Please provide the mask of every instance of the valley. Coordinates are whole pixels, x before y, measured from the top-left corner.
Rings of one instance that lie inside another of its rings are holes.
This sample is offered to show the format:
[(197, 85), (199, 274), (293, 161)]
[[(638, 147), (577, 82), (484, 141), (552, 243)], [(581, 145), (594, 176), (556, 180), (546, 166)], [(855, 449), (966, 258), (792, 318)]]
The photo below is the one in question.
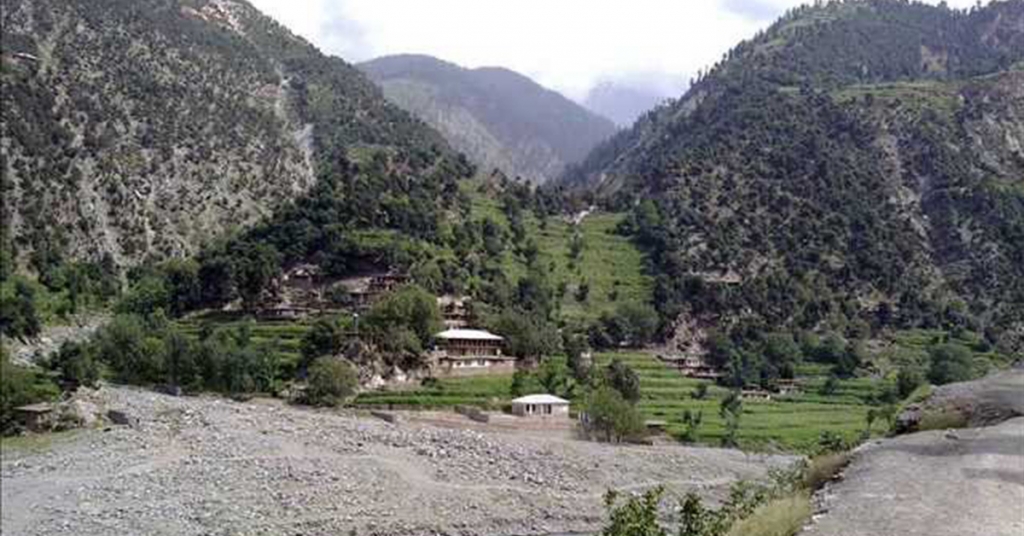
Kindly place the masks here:
[[(343, 9), (326, 0), (309, 12), (265, 0), (0, 0), (0, 224), (0, 532), (7, 534), (297, 534), (513, 536), (1010, 536), (1024, 527), (1013, 506), (1022, 499), (1024, 327), (1024, 5), (1023, 0), (995, 0), (971, 6), (905, 0), (832, 0), (784, 10), (729, 2), (679, 7), (671, 37), (689, 39), (690, 16), (733, 36), (717, 62), (668, 74), (647, 68), (699, 57), (691, 46), (644, 47), (642, 57), (623, 60), (660, 27), (650, 11), (624, 7), (612, 33), (568, 12), (498, 4), (453, 15), (441, 4)], [(511, 48), (499, 36), (516, 24), (510, 15), (531, 17), (522, 30), (558, 27), (559, 50), (540, 50), (543, 33), (520, 32)], [(592, 51), (574, 38), (600, 30), (602, 43)], [(570, 51), (577, 61), (552, 65)]]

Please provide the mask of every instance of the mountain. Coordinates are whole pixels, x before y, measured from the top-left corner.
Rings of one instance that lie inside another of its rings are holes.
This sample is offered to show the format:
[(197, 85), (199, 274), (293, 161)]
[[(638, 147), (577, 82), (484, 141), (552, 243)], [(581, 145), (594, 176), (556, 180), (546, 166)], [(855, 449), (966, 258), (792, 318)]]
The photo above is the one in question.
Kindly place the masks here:
[(635, 209), (627, 229), (649, 250), (658, 280), (655, 300), (667, 320), (708, 315), (736, 323), (802, 329), (863, 330), (865, 325), (876, 328), (966, 324), (998, 334), (1017, 351), (1024, 350), (1024, 49), (1024, 2), (1015, 0), (962, 11), (897, 0), (859, 0), (794, 9), (766, 31), (739, 45), (683, 96), (644, 115), (635, 126), (604, 143), (562, 180), (602, 193), (609, 202)]
[[(23, 267), (30, 259), (38, 271), (63, 257), (94, 261), (105, 256), (122, 265), (134, 265), (145, 259), (184, 255), (233, 229), (249, 227), (308, 192), (319, 180), (376, 158), (388, 177), (369, 185), (351, 177), (336, 193), (341, 202), (358, 205), (376, 216), (345, 215), (345, 223), (357, 226), (395, 226), (394, 208), (416, 197), (418, 206), (437, 206), (443, 180), (435, 173), (439, 160), (458, 160), (437, 132), (385, 100), (379, 89), (354, 67), (324, 54), (241, 0), (3, 0), (3, 51), (0, 78), (3, 120), (0, 148), (5, 255), (14, 252)], [(371, 200), (358, 191), (376, 187)]]
[(603, 82), (590, 90), (584, 102), (584, 106), (595, 113), (609, 118), (619, 126), (625, 128), (629, 127), (645, 112), (654, 108), (662, 101), (666, 100), (666, 96), (658, 92), (612, 82)]
[(382, 87), (388, 99), (422, 119), (442, 133), (455, 148), (463, 152), (487, 171), (497, 168), (509, 176), (517, 176), (539, 183), (560, 175), (566, 166), (581, 161), (595, 145), (614, 134), (615, 126), (608, 120), (596, 115), (557, 93), (544, 88), (523, 75), (505, 69), (495, 68), (466, 69), (428, 56), (402, 55), (379, 58), (359, 66)]

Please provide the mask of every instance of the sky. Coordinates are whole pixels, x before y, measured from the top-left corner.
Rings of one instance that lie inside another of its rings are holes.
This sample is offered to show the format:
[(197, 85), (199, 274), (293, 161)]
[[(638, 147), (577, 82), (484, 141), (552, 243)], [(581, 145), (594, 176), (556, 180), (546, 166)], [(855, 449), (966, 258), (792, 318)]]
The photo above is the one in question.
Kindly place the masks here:
[[(326, 52), (356, 63), (384, 55), (403, 53), (427, 54), (468, 67), (499, 66), (515, 70), (578, 101), (596, 84), (610, 81), (676, 96), (684, 90), (694, 73), (715, 63), (731, 47), (769, 25), (787, 9), (805, 3), (800, 0), (248, 0), (257, 7)], [(946, 0), (951, 7), (970, 7), (977, 0)]]

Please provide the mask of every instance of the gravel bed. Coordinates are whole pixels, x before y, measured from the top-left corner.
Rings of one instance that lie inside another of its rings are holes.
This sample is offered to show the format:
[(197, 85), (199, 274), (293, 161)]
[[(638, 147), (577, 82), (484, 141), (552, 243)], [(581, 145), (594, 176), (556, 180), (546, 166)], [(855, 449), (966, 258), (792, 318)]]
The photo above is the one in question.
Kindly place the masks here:
[(732, 481), (763, 477), (768, 468), (793, 463), (792, 457), (745, 454), (730, 450), (674, 447), (613, 446), (556, 438), (459, 430), (404, 423), (397, 426), (360, 416), (290, 407), (267, 401), (240, 403), (212, 397), (178, 398), (125, 387), (105, 387), (88, 396), (100, 408), (122, 410), (137, 419), (137, 425), (84, 430), (41, 451), (6, 451), (0, 469), (3, 507), (0, 528), (4, 534), (32, 536), (62, 534), (245, 535), (436, 534), (504, 536), (594, 531), (604, 516), (601, 497), (608, 488), (637, 491), (663, 483), (672, 495), (696, 490), (712, 500), (721, 498)]

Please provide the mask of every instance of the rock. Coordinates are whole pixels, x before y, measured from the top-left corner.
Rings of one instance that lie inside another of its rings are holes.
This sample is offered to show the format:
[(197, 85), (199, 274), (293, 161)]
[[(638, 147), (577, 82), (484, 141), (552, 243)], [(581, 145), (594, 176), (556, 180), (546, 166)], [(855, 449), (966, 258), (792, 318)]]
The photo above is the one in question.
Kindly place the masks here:
[(918, 404), (911, 404), (896, 418), (895, 425), (896, 434), (901, 434), (910, 433), (916, 430), (924, 414), (923, 410)]
[(114, 424), (133, 427), (137, 425), (137, 420), (124, 411), (116, 410), (109, 410), (107, 414), (108, 419)]

